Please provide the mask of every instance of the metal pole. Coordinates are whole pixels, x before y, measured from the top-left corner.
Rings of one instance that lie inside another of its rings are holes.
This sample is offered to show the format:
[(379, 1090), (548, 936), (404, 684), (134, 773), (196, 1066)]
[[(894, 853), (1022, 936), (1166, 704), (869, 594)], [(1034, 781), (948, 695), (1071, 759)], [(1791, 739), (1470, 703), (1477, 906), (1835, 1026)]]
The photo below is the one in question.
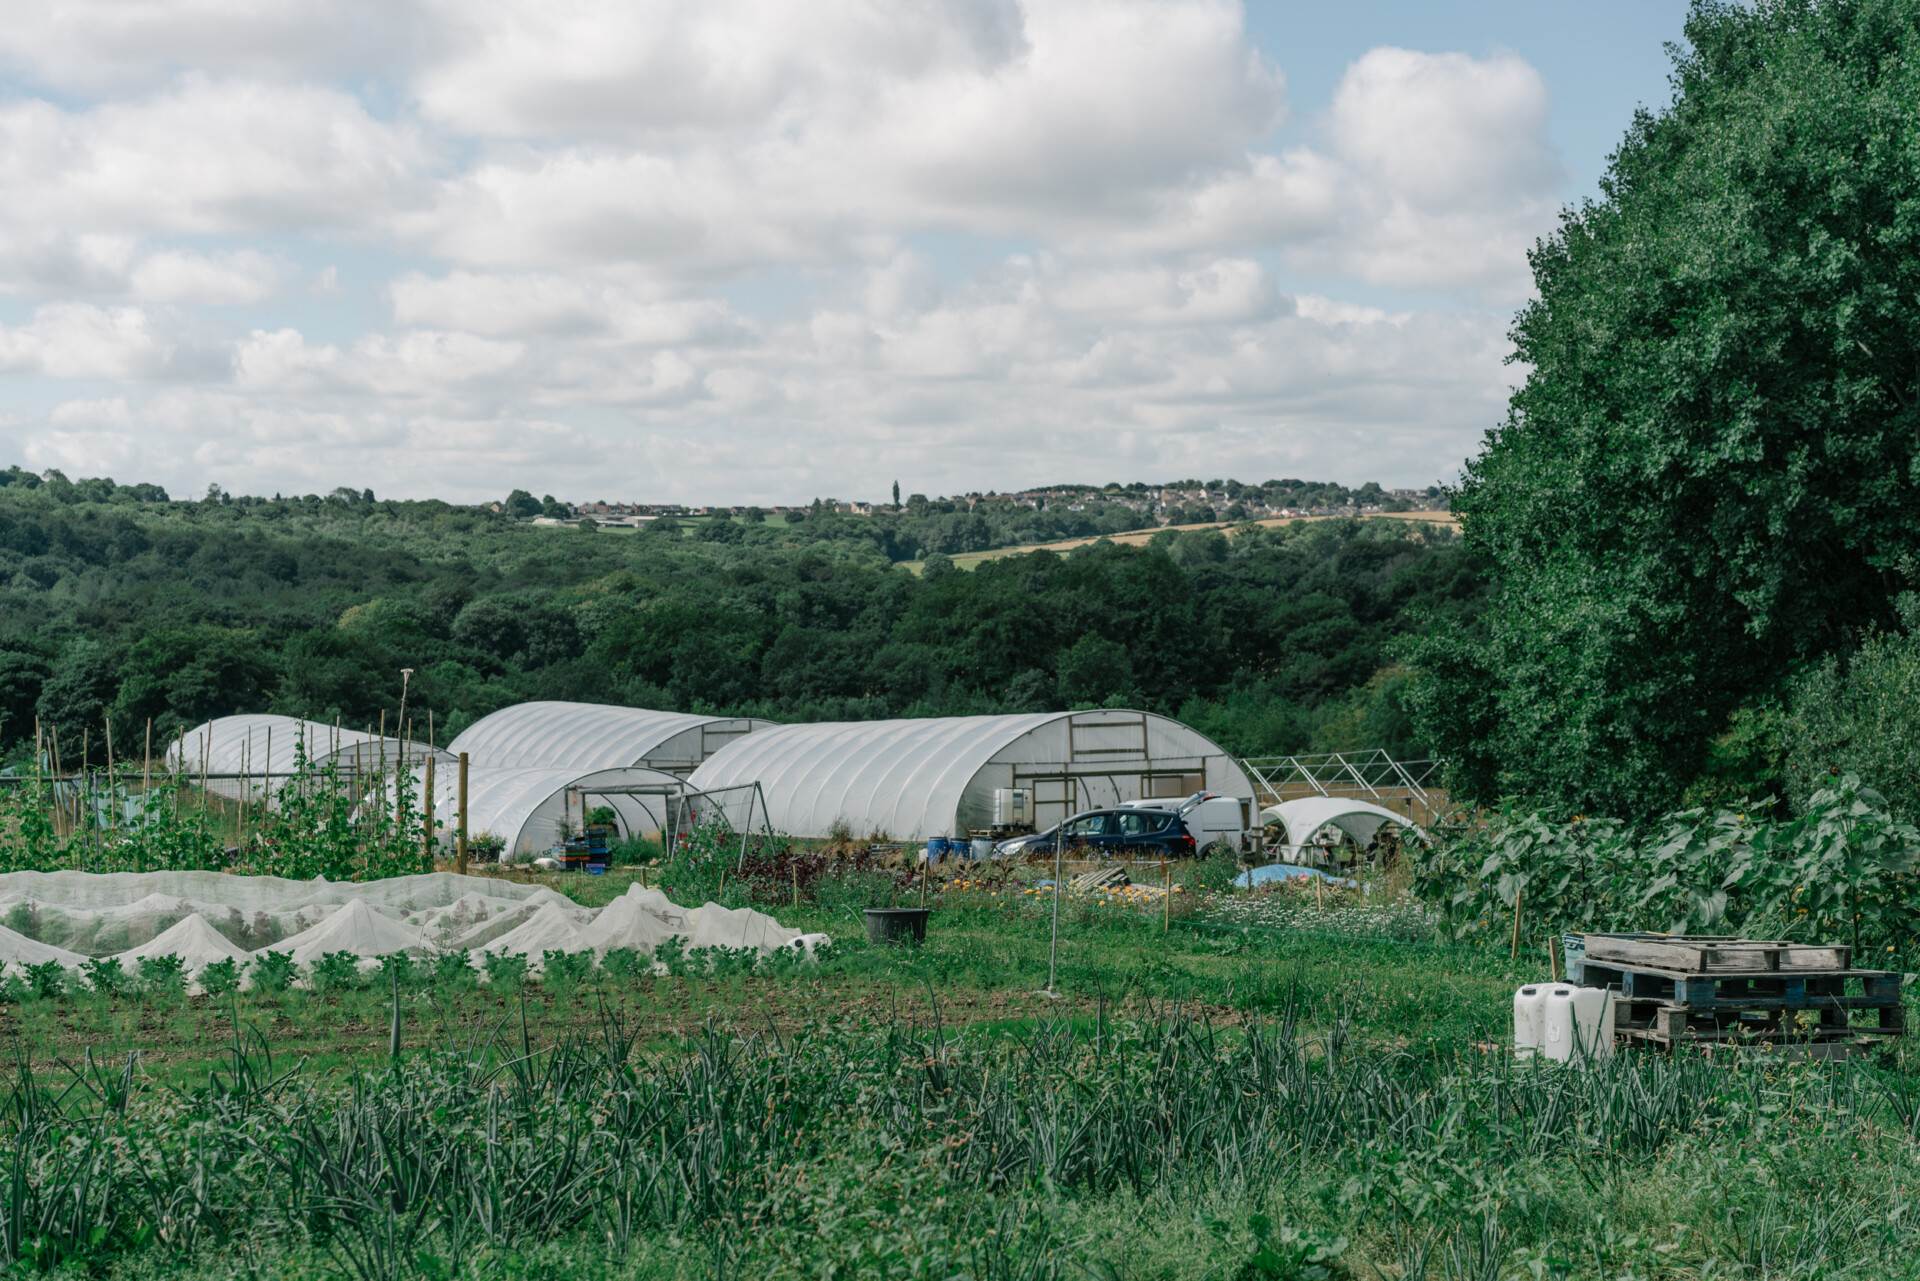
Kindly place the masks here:
[(750, 793), (748, 799), (748, 809), (746, 818), (741, 827), (741, 846), (736, 871), (736, 877), (744, 873), (744, 861), (750, 833), (753, 813), (754, 795)]
[(1057, 951), (1059, 918), (1062, 893), (1062, 864), (1064, 827), (1067, 820), (1064, 816), (1057, 826), (1054, 847), (1053, 905), (1049, 954), (1049, 968), (1048, 979), (1044, 994), (1051, 998), (1058, 996), (1055, 986), (1057, 971)]
[(457, 871), (464, 875), (468, 870), (468, 806), (469, 752), (460, 752), (458, 760), (457, 829), (456, 846)]

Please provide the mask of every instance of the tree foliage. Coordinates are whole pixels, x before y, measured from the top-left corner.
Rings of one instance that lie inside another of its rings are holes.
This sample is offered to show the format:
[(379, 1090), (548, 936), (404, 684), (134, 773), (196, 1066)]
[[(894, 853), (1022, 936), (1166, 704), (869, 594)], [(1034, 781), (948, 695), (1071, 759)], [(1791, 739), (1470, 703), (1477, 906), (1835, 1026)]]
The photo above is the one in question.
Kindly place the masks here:
[(1637, 117), (1603, 178), (1600, 198), (1571, 211), (1531, 256), (1537, 295), (1514, 323), (1515, 359), (1528, 371), (1504, 421), (1469, 468), (1454, 505), (1493, 579), (1489, 609), (1477, 629), (1437, 633), (1418, 655), (1426, 686), (1413, 699), (1425, 729), (1457, 764), (1455, 787), (1483, 800), (1500, 792), (1647, 813), (1679, 795), (1742, 704), (1777, 690), (1798, 665), (1846, 645), (1861, 625), (1885, 621), (1920, 542), (1910, 508), (1920, 464), (1920, 243), (1920, 4), (1912, 0), (1768, 0), (1752, 5), (1695, 3), (1674, 65), (1672, 105)]
[[(793, 720), (1028, 711), (1115, 701), (1184, 717), (1243, 753), (1382, 746), (1417, 755), (1389, 650), (1422, 609), (1438, 617), (1471, 616), (1481, 595), (1479, 573), (1451, 534), (1396, 522), (1346, 521), (1235, 534), (1169, 535), (1147, 548), (1106, 544), (999, 559), (966, 571), (936, 556), (919, 577), (896, 565), (867, 522), (827, 514), (800, 524), (725, 522), (726, 539), (532, 527), (502, 513), (364, 497), (137, 501), (120, 485), (89, 501), (13, 482), (0, 488), (0, 753), (32, 743), (34, 715), (59, 729), (63, 762), (102, 761), (105, 722), (111, 718), (122, 758), (136, 749), (151, 718), (156, 746), (209, 716), (263, 709), (366, 728), (397, 707), (400, 668), (413, 669), (407, 705), (419, 733), (430, 715), (439, 740), (508, 702), (549, 697)], [(1391, 744), (1324, 736), (1393, 734)]]

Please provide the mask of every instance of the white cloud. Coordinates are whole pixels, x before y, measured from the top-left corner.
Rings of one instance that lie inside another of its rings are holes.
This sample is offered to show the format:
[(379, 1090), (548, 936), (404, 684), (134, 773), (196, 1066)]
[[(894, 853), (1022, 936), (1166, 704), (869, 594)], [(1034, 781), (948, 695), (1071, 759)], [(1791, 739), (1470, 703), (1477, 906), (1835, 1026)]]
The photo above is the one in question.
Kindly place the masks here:
[(428, 31), (410, 0), (263, 0), (44, 0), (12, 7), (0, 29), (0, 66), (10, 67), (30, 83), (72, 91), (110, 94), (150, 88), (193, 70), (300, 79), (318, 75), (356, 76), (403, 67)]
[(1530, 65), (1511, 53), (1478, 58), (1456, 53), (1431, 54), (1390, 47), (1371, 50), (1349, 68), (1337, 88), (1330, 113), (1331, 131), (1341, 157), (1400, 199), (1448, 209), (1501, 203), (1516, 192), (1537, 192), (1551, 188), (1561, 175), (1545, 136), (1548, 96), (1544, 81)]
[(0, 221), (23, 226), (61, 226), (136, 234), (288, 233), (327, 227), (374, 229), (430, 175), (430, 151), (414, 129), (377, 120), (349, 93), (310, 86), (215, 80), (195, 74), (156, 94), (69, 111), (36, 99), (0, 105), (0, 181), (10, 195)]
[(1290, 107), (1278, 62), (1256, 49), (1233, 0), (817, 0), (668, 0), (639, 7), (602, 0), (340, 0), (53, 0), (0, 31), (0, 60), (29, 91), (0, 101), (0, 293), (20, 302), (0, 331), (0, 362), (28, 410), (7, 428), (51, 458), (88, 450), (189, 493), (209, 480), (267, 490), (354, 484), (472, 498), (516, 485), (778, 499), (880, 486), (910, 461), (930, 490), (1082, 473), (1292, 472), (1422, 482), (1449, 474), (1498, 413), (1507, 380), (1504, 310), (1527, 290), (1524, 246), (1551, 226), (1563, 176), (1548, 140), (1548, 87), (1522, 58), (1376, 48), (1352, 63), (1328, 101)]
[(226, 305), (260, 302), (274, 291), (279, 271), (265, 254), (247, 250), (238, 250), (215, 255), (165, 251), (148, 255), (133, 270), (129, 281), (133, 295), (145, 301)]
[(43, 375), (55, 379), (89, 378), (131, 380), (153, 377), (163, 372), (174, 354), (172, 346), (155, 333), (146, 311), (135, 307), (105, 308), (83, 303), (54, 303), (37, 307), (29, 323), (19, 326), (0, 326), (0, 370)]

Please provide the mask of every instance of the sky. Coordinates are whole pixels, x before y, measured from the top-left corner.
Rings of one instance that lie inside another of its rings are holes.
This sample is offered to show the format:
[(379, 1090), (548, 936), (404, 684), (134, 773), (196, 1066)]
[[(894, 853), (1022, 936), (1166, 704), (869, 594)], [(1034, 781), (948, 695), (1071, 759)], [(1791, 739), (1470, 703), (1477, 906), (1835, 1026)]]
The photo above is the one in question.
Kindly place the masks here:
[(1319, 4), (1162, 0), (41, 0), (0, 24), (0, 463), (164, 484), (175, 496), (372, 489), (382, 496), (478, 501), (519, 487), (568, 499), (766, 503), (1022, 487), (1046, 482), (1289, 477), (1414, 487), (1451, 480), (1501, 414), (1514, 379), (1506, 330), (1530, 290), (1525, 250), (1594, 186), (1635, 109), (1668, 100), (1666, 42), (1680, 38), (1680, 3), (1501, 0)]

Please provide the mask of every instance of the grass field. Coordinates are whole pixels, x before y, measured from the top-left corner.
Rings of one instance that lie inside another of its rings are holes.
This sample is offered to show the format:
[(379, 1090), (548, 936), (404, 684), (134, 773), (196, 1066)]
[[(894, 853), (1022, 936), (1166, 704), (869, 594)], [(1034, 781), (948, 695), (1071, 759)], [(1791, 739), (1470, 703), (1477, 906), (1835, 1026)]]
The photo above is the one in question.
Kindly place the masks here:
[[(1303, 895), (1188, 908), (1169, 922), (1135, 908), (1072, 902), (1063, 914), (1057, 999), (1041, 995), (1049, 947), (1045, 897), (951, 892), (921, 949), (870, 947), (847, 915), (804, 907), (781, 914), (838, 939), (816, 964), (678, 963), (671, 973), (490, 986), (430, 981), (207, 998), (66, 995), (5, 1006), (3, 1027), (16, 1061), (0, 1112), (0, 1249), (16, 1269), (138, 1276), (967, 1277), (1155, 1278), (1877, 1277), (1917, 1275), (1920, 1083), (1907, 1061), (1835, 1066), (1631, 1057), (1583, 1070), (1515, 1064), (1504, 1051), (1512, 986), (1540, 968), (1422, 937), (1419, 913)], [(571, 881), (603, 900), (619, 883)]]
[[(1216, 522), (1163, 526), (1115, 534), (1076, 538), (957, 554), (950, 558), (957, 568), (971, 569), (986, 561), (1044, 550), (1061, 552), (1103, 541), (1129, 545), (1143, 545), (1159, 534), (1193, 532), (1217, 529), (1232, 534), (1242, 529), (1253, 527), (1269, 527), (1350, 519), (1343, 516), (1300, 516), (1271, 518), (1244, 522)], [(1457, 518), (1447, 511), (1419, 511), (1399, 513), (1374, 513), (1363, 519), (1397, 520), (1457, 528)], [(924, 561), (909, 561), (901, 563), (915, 575), (924, 571)]]

